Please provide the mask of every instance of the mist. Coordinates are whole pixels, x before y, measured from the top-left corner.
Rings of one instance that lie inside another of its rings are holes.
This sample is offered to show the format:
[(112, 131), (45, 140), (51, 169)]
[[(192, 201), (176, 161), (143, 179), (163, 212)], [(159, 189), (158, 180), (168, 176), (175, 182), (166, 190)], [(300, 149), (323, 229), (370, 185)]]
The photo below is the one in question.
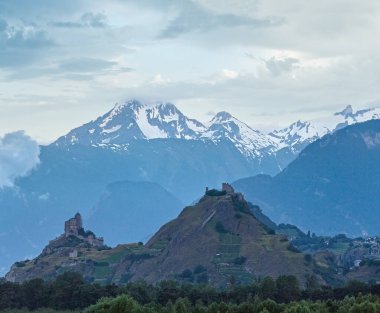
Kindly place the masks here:
[(12, 186), (16, 178), (27, 175), (32, 169), (38, 165), (40, 161), (39, 158), (40, 150), (36, 141), (22, 131), (18, 131), (9, 133), (0, 138), (0, 187)]

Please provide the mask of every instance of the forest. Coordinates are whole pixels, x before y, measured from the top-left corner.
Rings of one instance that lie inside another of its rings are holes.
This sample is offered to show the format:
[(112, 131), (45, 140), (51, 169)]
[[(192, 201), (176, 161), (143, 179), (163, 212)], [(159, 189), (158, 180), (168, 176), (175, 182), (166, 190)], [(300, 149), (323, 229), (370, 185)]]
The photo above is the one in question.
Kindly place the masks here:
[(219, 288), (204, 284), (179, 283), (175, 281), (163, 281), (154, 286), (143, 282), (132, 282), (123, 286), (111, 285), (87, 284), (79, 273), (67, 272), (50, 281), (36, 279), (20, 284), (3, 281), (0, 282), (0, 312), (17, 313), (32, 311), (39, 313), (64, 312), (107, 313), (105, 312), (120, 313), (128, 312), (151, 313), (155, 312), (164, 313), (235, 313), (269, 313), (293, 312), (298, 313), (319, 312), (334, 313), (353, 312), (376, 313), (380, 312), (380, 285), (373, 285), (352, 281), (339, 288), (333, 288), (326, 286), (320, 286), (315, 282), (310, 281), (306, 288), (301, 288), (299, 283), (294, 276), (281, 276), (276, 279), (266, 277), (250, 285), (237, 285), (232, 281), (227, 288)]

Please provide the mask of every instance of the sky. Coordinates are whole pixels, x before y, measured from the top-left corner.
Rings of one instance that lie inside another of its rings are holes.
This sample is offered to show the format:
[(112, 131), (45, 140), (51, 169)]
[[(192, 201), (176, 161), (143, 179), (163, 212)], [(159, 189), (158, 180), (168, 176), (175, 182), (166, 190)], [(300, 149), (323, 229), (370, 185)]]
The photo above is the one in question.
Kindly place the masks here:
[(23, 130), (41, 143), (49, 143), (73, 128), (83, 124), (110, 110), (115, 103), (134, 98), (146, 101), (171, 101), (188, 116), (206, 123), (216, 112), (227, 111), (254, 128), (266, 131), (285, 126), (300, 119), (312, 119), (340, 110), (350, 103), (357, 109), (380, 106), (380, 0), (332, 0), (307, 1), (297, 0), (91, 0), (0, 0), (0, 136), (13, 131)]

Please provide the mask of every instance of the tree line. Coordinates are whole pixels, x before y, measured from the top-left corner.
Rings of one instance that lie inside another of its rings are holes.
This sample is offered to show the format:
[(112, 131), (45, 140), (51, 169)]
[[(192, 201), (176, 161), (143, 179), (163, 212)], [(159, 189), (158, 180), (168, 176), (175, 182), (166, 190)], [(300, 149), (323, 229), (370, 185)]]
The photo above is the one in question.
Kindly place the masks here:
[(139, 312), (167, 312), (178, 313), (192, 312), (196, 313), (219, 312), (284, 312), (290, 308), (296, 307), (295, 303), (301, 307), (308, 307), (308, 309), (298, 309), (293, 312), (339, 312), (339, 308), (345, 305), (351, 306), (355, 304), (378, 308), (377, 311), (370, 310), (354, 311), (353, 312), (380, 312), (379, 302), (380, 292), (380, 285), (371, 285), (355, 281), (350, 282), (342, 288), (333, 288), (326, 286), (319, 286), (315, 283), (309, 283), (306, 289), (301, 289), (298, 280), (293, 276), (281, 276), (276, 279), (267, 277), (251, 285), (240, 285), (232, 284), (224, 289), (205, 284), (197, 284), (181, 283), (174, 281), (163, 281), (155, 285), (148, 284), (142, 281), (129, 283), (122, 286), (112, 285), (87, 284), (79, 273), (67, 272), (53, 280), (45, 281), (41, 279), (35, 279), (19, 284), (4, 281), (0, 282), (0, 310), (25, 308), (29, 310), (35, 310), (41, 308), (49, 308), (57, 310), (74, 310), (88, 308), (87, 312), (123, 312), (125, 311), (103, 310), (111, 305), (132, 307)]

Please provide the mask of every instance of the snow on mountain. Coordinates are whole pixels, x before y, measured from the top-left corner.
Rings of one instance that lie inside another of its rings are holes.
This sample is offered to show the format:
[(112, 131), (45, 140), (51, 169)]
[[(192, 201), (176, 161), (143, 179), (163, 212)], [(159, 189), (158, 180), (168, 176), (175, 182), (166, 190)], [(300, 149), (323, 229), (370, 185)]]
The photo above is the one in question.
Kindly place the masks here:
[(145, 140), (171, 138), (190, 140), (210, 140), (214, 142), (222, 140), (230, 140), (243, 155), (248, 158), (255, 158), (274, 151), (278, 149), (277, 145), (269, 136), (251, 128), (226, 112), (220, 112), (213, 118), (207, 127), (197, 120), (188, 118), (171, 103), (162, 103), (146, 104), (136, 100), (132, 100), (117, 105), (109, 112), (95, 120), (71, 131), (65, 136), (61, 137), (54, 144), (58, 146), (68, 146), (77, 144), (107, 147), (114, 149), (126, 149), (131, 140)]
[(380, 108), (377, 108), (354, 111), (351, 105), (348, 105), (344, 110), (335, 113), (331, 116), (321, 118), (308, 121), (298, 121), (285, 128), (271, 132), (269, 135), (272, 139), (280, 148), (289, 147), (298, 151), (298, 147), (303, 147), (307, 144), (312, 142), (328, 133), (330, 133), (349, 125), (374, 119), (380, 119)]
[(183, 139), (197, 139), (206, 128), (203, 124), (193, 119), (189, 119), (184, 115), (171, 103), (163, 103), (145, 104), (136, 100), (132, 100), (127, 102), (115, 105), (113, 109), (104, 115), (93, 121), (71, 131), (67, 135), (60, 138), (54, 143), (57, 145), (70, 145), (77, 144), (99, 146), (126, 146), (131, 140), (144, 139), (174, 138)]
[(380, 119), (380, 108), (376, 108), (360, 110), (354, 112), (352, 106), (348, 105), (344, 110), (338, 112), (331, 116), (326, 118), (322, 118), (314, 120), (314, 124), (319, 125), (323, 125), (331, 131), (335, 131), (349, 125), (374, 119)]
[(208, 138), (212, 140), (219, 140), (226, 139), (230, 140), (243, 155), (247, 157), (257, 157), (261, 156), (265, 153), (271, 153), (278, 149), (278, 145), (267, 135), (264, 134), (257, 130), (253, 129), (246, 124), (235, 118), (227, 112), (220, 112), (210, 121), (208, 129), (205, 133), (202, 134), (202, 138)]
[[(97, 119), (71, 131), (66, 135), (58, 139), (54, 144), (65, 147), (78, 144), (90, 146), (110, 148), (114, 150), (127, 150), (130, 143), (135, 140), (170, 139), (197, 140), (219, 142), (223, 140), (229, 140), (245, 158), (250, 160), (257, 159), (261, 160), (267, 156), (277, 156), (282, 168), (292, 161), (296, 156), (306, 145), (327, 134), (348, 125), (373, 119), (380, 119), (380, 108), (374, 109), (360, 110), (355, 113), (350, 105), (343, 110), (328, 117), (307, 121), (298, 121), (283, 129), (275, 130), (269, 134), (265, 134), (253, 129), (227, 112), (219, 112), (206, 126), (197, 120), (186, 117), (174, 104), (158, 102), (151, 104), (143, 103), (137, 100), (131, 100), (126, 102), (115, 105), (113, 109)], [(284, 148), (290, 149), (291, 153), (279, 154), (278, 151)]]
[(278, 144), (279, 148), (290, 147), (294, 147), (302, 144), (306, 142), (311, 142), (321, 137), (326, 134), (330, 131), (328, 128), (324, 127), (319, 128), (311, 122), (307, 121), (300, 121), (301, 120), (291, 124), (289, 127), (271, 132), (269, 136)]

